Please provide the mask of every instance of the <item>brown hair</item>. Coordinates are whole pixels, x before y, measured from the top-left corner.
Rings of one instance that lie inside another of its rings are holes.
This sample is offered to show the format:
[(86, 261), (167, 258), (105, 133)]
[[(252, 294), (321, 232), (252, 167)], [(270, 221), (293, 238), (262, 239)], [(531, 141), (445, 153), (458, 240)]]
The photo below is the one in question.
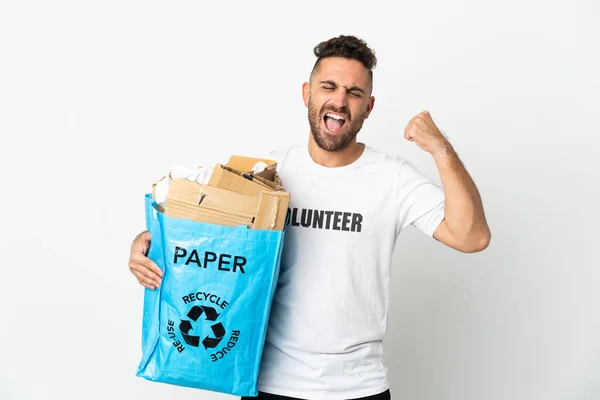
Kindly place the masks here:
[(341, 35), (319, 43), (313, 50), (317, 59), (311, 73), (311, 77), (317, 69), (322, 59), (330, 57), (340, 57), (348, 59), (352, 59), (361, 62), (369, 72), (369, 76), (372, 83), (372, 69), (376, 67), (377, 61), (374, 50), (368, 47), (366, 42), (354, 36), (345, 35)]

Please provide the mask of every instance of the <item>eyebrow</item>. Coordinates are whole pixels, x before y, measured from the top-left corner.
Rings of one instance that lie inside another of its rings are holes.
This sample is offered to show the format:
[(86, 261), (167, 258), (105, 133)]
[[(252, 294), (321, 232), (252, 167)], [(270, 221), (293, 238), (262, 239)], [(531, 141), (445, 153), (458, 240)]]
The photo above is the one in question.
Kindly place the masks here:
[[(364, 90), (357, 86), (353, 86), (349, 87), (345, 87), (347, 91), (359, 91), (364, 94), (365, 93)], [(322, 84), (328, 84), (337, 87), (339, 86), (334, 81), (328, 80), (327, 80), (319, 82)]]

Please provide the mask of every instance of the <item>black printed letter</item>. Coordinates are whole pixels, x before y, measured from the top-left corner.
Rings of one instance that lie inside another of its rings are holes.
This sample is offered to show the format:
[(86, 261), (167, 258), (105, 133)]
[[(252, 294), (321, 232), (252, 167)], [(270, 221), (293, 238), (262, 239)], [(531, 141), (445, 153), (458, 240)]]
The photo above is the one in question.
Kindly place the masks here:
[(230, 258), (231, 256), (232, 255), (224, 254), (220, 254), (219, 258), (219, 262), (218, 269), (222, 271), (230, 271), (230, 269), (226, 268), (222, 268), (223, 265), (228, 265), (231, 263), (228, 261), (223, 260), (226, 258)]
[(187, 253), (186, 249), (178, 247), (175, 248), (174, 257), (174, 264), (177, 264), (177, 259), (185, 256)]
[(302, 209), (301, 220), (301, 225), (304, 227), (310, 227), (312, 220), (312, 216), (313, 210), (310, 210)]
[(348, 231), (350, 230), (349, 226), (351, 213), (347, 212), (345, 212), (343, 213), (342, 226), (342, 230), (344, 231)]
[(323, 211), (315, 210), (314, 209), (313, 220), (313, 228), (317, 228), (322, 229), (323, 225), (323, 221), (324, 213)]
[(341, 214), (343, 213), (335, 211), (337, 212), (334, 213), (334, 221), (332, 229), (335, 230), (340, 230), (340, 228), (339, 224), (341, 220)]
[[(208, 262), (212, 262), (216, 261), (217, 257), (217, 256), (215, 253), (211, 252), (205, 252), (204, 261), (204, 268), (206, 268)], [(209, 255), (211, 256), (209, 259)]]
[(242, 268), (246, 263), (246, 258), (241, 256), (236, 256), (234, 257), (233, 272), (236, 272), (236, 268), (240, 267), (239, 268), (241, 273), (245, 273), (244, 269)]
[(292, 214), (291, 221), (292, 226), (299, 226), (299, 223), (297, 221), (297, 208), (293, 208)]
[(196, 249), (194, 249), (190, 255), (190, 256), (186, 262), (185, 265), (189, 265), (190, 262), (196, 263), (199, 266), (197, 267), (201, 267), (200, 260), (199, 262), (198, 254)]
[(363, 218), (361, 214), (355, 213), (352, 216), (352, 226), (351, 231), (354, 232), (361, 232), (361, 225)]
[(330, 229), (330, 223), (331, 217), (333, 213), (333, 211), (325, 211), (326, 217), (326, 224), (325, 229)]

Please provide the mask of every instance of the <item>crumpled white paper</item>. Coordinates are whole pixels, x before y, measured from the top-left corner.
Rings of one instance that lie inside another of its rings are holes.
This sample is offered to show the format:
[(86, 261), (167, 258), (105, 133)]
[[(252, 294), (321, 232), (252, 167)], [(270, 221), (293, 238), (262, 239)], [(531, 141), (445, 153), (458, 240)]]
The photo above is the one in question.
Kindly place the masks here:
[(257, 174), (261, 172), (266, 168), (269, 166), (266, 163), (262, 162), (258, 162), (253, 166), (252, 170), (254, 174)]
[(177, 179), (182, 178), (202, 184), (207, 184), (214, 169), (214, 167), (200, 167), (195, 170), (191, 170), (183, 166), (172, 166), (170, 173), (170, 177), (166, 176), (157, 183), (155, 189), (155, 200), (157, 204), (162, 205), (166, 202), (171, 179)]

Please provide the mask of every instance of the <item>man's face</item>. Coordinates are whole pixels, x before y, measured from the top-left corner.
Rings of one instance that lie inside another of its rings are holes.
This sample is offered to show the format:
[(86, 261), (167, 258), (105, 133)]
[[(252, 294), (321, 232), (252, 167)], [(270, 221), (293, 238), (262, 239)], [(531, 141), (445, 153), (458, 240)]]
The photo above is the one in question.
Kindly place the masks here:
[(371, 88), (371, 83), (368, 70), (359, 61), (336, 57), (322, 59), (310, 82), (304, 84), (303, 89), (304, 102), (308, 109), (308, 117), (313, 138), (319, 147), (327, 151), (336, 151), (344, 148), (353, 141), (360, 130), (365, 119), (369, 116), (374, 104), (374, 98), (370, 96)]

